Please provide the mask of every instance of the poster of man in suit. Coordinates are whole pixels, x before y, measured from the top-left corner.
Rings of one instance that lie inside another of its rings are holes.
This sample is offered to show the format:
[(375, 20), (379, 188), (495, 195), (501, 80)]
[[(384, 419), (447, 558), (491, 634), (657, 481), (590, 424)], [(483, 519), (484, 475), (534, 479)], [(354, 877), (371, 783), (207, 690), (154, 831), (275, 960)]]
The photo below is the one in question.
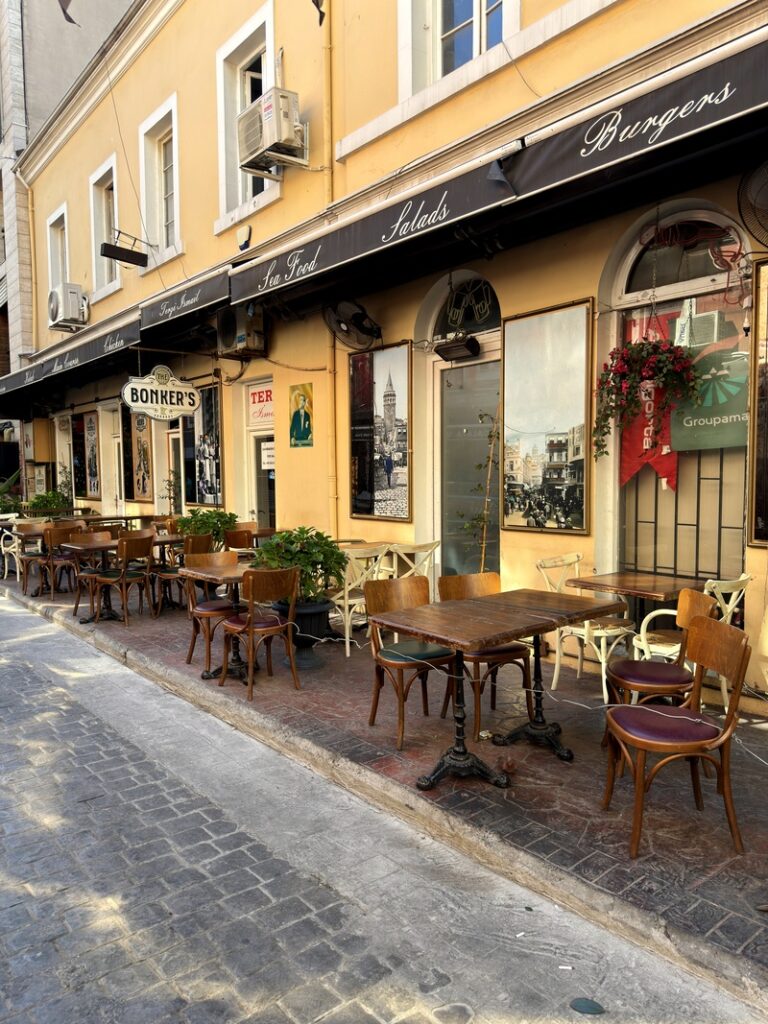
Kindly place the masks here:
[(310, 383), (298, 385), (292, 385), (289, 389), (289, 408), (291, 413), (290, 428), (290, 447), (313, 447), (313, 429), (312, 418), (313, 414), (312, 391), (314, 386)]

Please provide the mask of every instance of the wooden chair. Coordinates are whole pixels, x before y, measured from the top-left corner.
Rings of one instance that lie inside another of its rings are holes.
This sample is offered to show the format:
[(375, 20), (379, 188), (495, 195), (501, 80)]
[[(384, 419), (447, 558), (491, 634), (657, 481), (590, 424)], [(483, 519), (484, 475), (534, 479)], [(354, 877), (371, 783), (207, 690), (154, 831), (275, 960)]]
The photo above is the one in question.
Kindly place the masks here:
[[(696, 666), (691, 694), (686, 706), (678, 707), (641, 704), (612, 706), (606, 713), (608, 744), (608, 765), (606, 787), (602, 803), (603, 810), (609, 808), (615, 783), (617, 762), (625, 761), (633, 778), (635, 795), (630, 855), (633, 859), (637, 856), (641, 834), (645, 796), (659, 770), (667, 764), (683, 759), (689, 761), (694, 800), (698, 810), (704, 810), (699, 775), (699, 760), (714, 765), (717, 778), (717, 793), (723, 797), (728, 823), (737, 853), (743, 853), (744, 849), (734, 810), (730, 777), (730, 752), (731, 740), (737, 725), (737, 707), (751, 650), (747, 636), (740, 630), (719, 620), (697, 617), (691, 621), (688, 632), (688, 654)], [(723, 722), (701, 714), (700, 707), (702, 680), (707, 670), (725, 676), (732, 686), (733, 696)], [(646, 775), (646, 762), (648, 753), (661, 757)]]
[(74, 536), (80, 534), (82, 528), (76, 524), (67, 526), (49, 526), (44, 529), (43, 549), (37, 560), (40, 573), (40, 592), (41, 596), (46, 579), (50, 588), (51, 601), (55, 598), (56, 587), (66, 572), (71, 590), (77, 567), (76, 556), (62, 552), (61, 545), (67, 542)]
[[(465, 670), (472, 685), (474, 697), (474, 714), (473, 741), (478, 742), (481, 725), (481, 698), (487, 679), (491, 684), (491, 708), (496, 709), (497, 678), (500, 667), (510, 664), (520, 668), (529, 719), (533, 720), (534, 714), (530, 660), (530, 649), (525, 643), (515, 642), (494, 648), (464, 653)], [(493, 572), (443, 576), (437, 581), (440, 601), (463, 600), (499, 593), (501, 589), (500, 574)], [(443, 709), (443, 716), (447, 709), (447, 704)]]
[[(601, 667), (601, 678), (604, 700), (609, 701), (606, 673), (608, 663), (615, 647), (634, 633), (634, 623), (627, 618), (603, 617), (560, 628), (556, 631), (555, 652), (555, 668), (550, 689), (557, 689), (562, 659), (564, 641), (569, 637), (574, 637), (578, 643), (577, 679), (582, 676), (585, 647), (591, 647)], [(582, 554), (574, 552), (569, 554), (544, 558), (535, 563), (545, 582), (548, 591), (563, 593), (566, 579), (578, 575)]]
[[(74, 553), (74, 557), (76, 565), (76, 595), (72, 615), (76, 617), (83, 590), (87, 591), (89, 599), (89, 615), (94, 617), (95, 611), (94, 602), (96, 590), (96, 578), (103, 569), (101, 552), (90, 555)], [(114, 538), (111, 531), (106, 530), (90, 530), (81, 532), (80, 539), (95, 542), (111, 542)]]
[(9, 571), (9, 557), (13, 560), (17, 581), (22, 580), (23, 592), (26, 593), (27, 585), (24, 574), (24, 568), (22, 556), (40, 554), (42, 548), (40, 539), (27, 539), (26, 534), (38, 532), (40, 528), (40, 520), (32, 522), (27, 520), (13, 522), (11, 529), (15, 532), (11, 533), (4, 530), (2, 537), (2, 551), (4, 559), (4, 578), (7, 578)]
[(433, 576), (435, 551), (439, 545), (439, 541), (421, 543), (400, 543), (390, 544), (387, 561), (389, 575), (395, 578), (406, 578), (414, 576), (425, 576), (431, 584)]
[(94, 596), (96, 620), (98, 624), (102, 605), (101, 598), (104, 587), (117, 589), (121, 597), (123, 613), (123, 621), (126, 627), (129, 625), (128, 603), (131, 587), (139, 587), (139, 612), (143, 612), (143, 597), (146, 593), (149, 608), (153, 608), (150, 575), (152, 568), (154, 531), (136, 531), (147, 532), (146, 536), (124, 536), (118, 539), (117, 558), (117, 568), (108, 570), (101, 570), (96, 576), (96, 587)]
[[(662, 694), (681, 702), (693, 686), (693, 671), (685, 665), (688, 630), (691, 622), (698, 617), (713, 618), (718, 605), (713, 597), (691, 589), (683, 589), (679, 595), (677, 609), (659, 609), (648, 614), (643, 621), (640, 634), (633, 639), (634, 650), (644, 653), (642, 659), (616, 658), (607, 666), (607, 681), (612, 701), (632, 701), (643, 703)], [(658, 618), (675, 615), (677, 630), (648, 630), (649, 624)], [(675, 658), (672, 662), (652, 660), (653, 657)]]
[(253, 532), (257, 528), (256, 524), (238, 524), (235, 528), (224, 531), (224, 540), (225, 550), (231, 550), (236, 552), (239, 557), (246, 558), (253, 557), (256, 549), (256, 543)]
[(155, 606), (155, 614), (159, 614), (163, 601), (163, 597), (167, 590), (171, 589), (173, 584), (177, 585), (179, 597), (179, 604), (182, 604), (184, 596), (184, 583), (178, 573), (179, 567), (185, 564), (186, 556), (190, 554), (202, 554), (211, 552), (213, 543), (212, 533), (205, 534), (189, 534), (185, 536), (181, 548), (171, 545), (167, 545), (168, 559), (166, 564), (154, 564), (152, 575), (152, 587), (154, 596), (156, 582), (160, 584), (160, 596)]
[[(283, 640), (290, 666), (295, 688), (301, 689), (296, 668), (292, 632), (295, 628), (295, 609), (298, 592), (300, 571), (297, 567), (286, 569), (252, 569), (244, 573), (241, 585), (241, 594), (247, 605), (244, 614), (238, 614), (224, 621), (224, 655), (219, 685), (223, 686), (227, 673), (230, 647), (235, 636), (246, 643), (248, 672), (247, 679), (247, 700), (253, 701), (253, 685), (254, 667), (259, 648), (263, 643), (266, 650), (267, 675), (273, 676), (271, 649), (272, 642), (277, 636)], [(284, 617), (272, 608), (273, 601), (288, 600), (288, 614)]]
[[(218, 625), (237, 611), (231, 599), (210, 599), (206, 588), (204, 599), (201, 600), (199, 590), (194, 579), (187, 577), (185, 581), (186, 585), (188, 615), (192, 622), (192, 635), (185, 663), (190, 664), (193, 656), (198, 636), (202, 634), (205, 646), (205, 672), (211, 672), (211, 652), (213, 635)], [(235, 566), (238, 560), (236, 552), (220, 551), (205, 553), (190, 553), (185, 556), (185, 567), (190, 568), (221, 568)]]
[[(423, 715), (429, 715), (427, 685), (429, 671), (443, 669), (447, 672), (447, 694), (452, 694), (455, 659), (452, 649), (414, 639), (390, 643), (383, 642), (379, 628), (371, 623), (372, 649), (375, 667), (369, 727), (375, 724), (380, 692), (386, 677), (390, 680), (396, 695), (398, 716), (397, 749), (401, 750), (403, 745), (406, 701), (413, 683), (418, 679), (421, 685)], [(425, 576), (413, 575), (403, 578), (366, 581), (363, 587), (368, 615), (417, 607), (430, 603), (429, 581)]]
[(366, 608), (363, 588), (366, 581), (378, 578), (382, 570), (382, 563), (389, 550), (389, 546), (385, 544), (359, 546), (345, 550), (347, 561), (345, 569), (343, 587), (328, 593), (328, 599), (334, 603), (342, 618), (344, 630), (346, 656), (350, 657), (350, 642), (354, 615), (364, 615)]

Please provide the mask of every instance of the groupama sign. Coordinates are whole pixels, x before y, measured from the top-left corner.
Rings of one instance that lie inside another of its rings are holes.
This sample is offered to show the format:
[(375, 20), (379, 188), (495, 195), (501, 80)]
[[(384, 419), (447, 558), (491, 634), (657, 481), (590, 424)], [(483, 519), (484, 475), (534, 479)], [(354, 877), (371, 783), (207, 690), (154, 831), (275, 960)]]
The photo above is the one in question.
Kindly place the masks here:
[(122, 399), (134, 413), (142, 413), (153, 419), (160, 420), (171, 420), (183, 415), (192, 415), (200, 406), (201, 398), (198, 389), (177, 379), (167, 366), (158, 365), (145, 377), (130, 377), (122, 389)]

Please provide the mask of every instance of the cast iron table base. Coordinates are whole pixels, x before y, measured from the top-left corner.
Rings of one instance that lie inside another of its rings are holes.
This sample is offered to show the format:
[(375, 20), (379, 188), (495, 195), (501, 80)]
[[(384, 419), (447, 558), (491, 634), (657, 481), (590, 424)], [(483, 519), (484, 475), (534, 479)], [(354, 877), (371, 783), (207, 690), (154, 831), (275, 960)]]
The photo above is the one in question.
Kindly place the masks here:
[(526, 739), (537, 744), (550, 746), (558, 758), (570, 763), (574, 756), (572, 751), (561, 744), (559, 738), (562, 729), (558, 723), (547, 723), (544, 717), (542, 704), (543, 692), (543, 684), (541, 668), (540, 638), (537, 634), (534, 638), (534, 669), (533, 678), (534, 718), (506, 734), (495, 734), (492, 738), (493, 744), (497, 746), (510, 745), (520, 739)]
[(466, 719), (464, 700), (464, 660), (462, 651), (456, 651), (455, 668), (454, 721), (455, 725), (453, 746), (443, 754), (435, 767), (429, 774), (418, 778), (416, 784), (419, 790), (430, 790), (443, 778), (448, 775), (467, 777), (475, 776), (500, 788), (507, 788), (510, 783), (510, 777), (505, 773), (494, 770), (477, 756), (466, 750), (464, 724)]

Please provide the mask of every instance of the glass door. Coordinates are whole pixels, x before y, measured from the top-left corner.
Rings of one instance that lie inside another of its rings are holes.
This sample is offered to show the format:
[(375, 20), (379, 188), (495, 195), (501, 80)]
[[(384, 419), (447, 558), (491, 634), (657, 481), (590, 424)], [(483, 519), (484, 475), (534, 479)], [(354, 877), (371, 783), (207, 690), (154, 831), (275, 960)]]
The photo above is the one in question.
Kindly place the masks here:
[(275, 503), (274, 435), (252, 434), (253, 479), (252, 506), (250, 513), (253, 520), (257, 522), (260, 528), (276, 528)]
[(499, 571), (499, 400), (500, 364), (498, 359), (475, 364), (451, 366), (440, 372), (440, 404), (441, 506), (440, 519), (443, 574), (458, 574), (482, 571)]

